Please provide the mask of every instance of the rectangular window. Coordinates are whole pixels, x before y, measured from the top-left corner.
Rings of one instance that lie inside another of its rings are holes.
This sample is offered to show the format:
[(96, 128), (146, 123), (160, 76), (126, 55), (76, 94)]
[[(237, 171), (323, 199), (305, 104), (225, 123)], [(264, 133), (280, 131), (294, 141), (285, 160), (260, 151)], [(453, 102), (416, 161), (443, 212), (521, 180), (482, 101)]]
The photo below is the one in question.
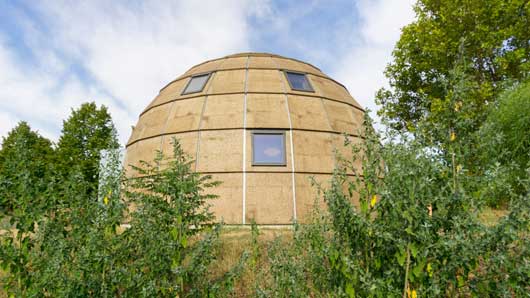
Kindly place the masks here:
[(285, 134), (283, 131), (254, 131), (252, 134), (252, 165), (284, 166), (286, 165)]
[(289, 83), (290, 87), (294, 90), (301, 91), (314, 92), (313, 88), (312, 87), (307, 78), (306, 74), (302, 73), (287, 71), (285, 71), (285, 74)]
[(208, 80), (210, 76), (210, 73), (206, 73), (208, 74), (204, 74), (193, 76), (191, 77), (183, 92), (182, 91), (183, 96), (184, 94), (197, 93), (202, 91)]

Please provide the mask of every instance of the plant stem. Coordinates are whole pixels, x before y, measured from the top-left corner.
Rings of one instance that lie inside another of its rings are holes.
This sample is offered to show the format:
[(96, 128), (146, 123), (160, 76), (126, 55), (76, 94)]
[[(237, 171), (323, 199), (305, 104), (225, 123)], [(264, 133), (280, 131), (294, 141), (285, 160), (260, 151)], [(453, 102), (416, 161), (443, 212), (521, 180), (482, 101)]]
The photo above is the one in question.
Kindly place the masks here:
[(407, 298), (408, 282), (408, 278), (410, 262), (410, 252), (409, 245), (407, 245), (407, 251), (406, 267), (404, 287), (403, 294), (403, 298)]

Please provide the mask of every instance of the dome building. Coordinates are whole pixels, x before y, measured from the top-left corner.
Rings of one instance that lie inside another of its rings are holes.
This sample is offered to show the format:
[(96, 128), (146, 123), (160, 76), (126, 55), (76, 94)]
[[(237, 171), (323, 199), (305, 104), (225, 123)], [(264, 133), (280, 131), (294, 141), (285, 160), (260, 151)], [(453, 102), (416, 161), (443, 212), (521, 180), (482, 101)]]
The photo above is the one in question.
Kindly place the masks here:
[(177, 138), (186, 152), (195, 160), (194, 165), (196, 171), (210, 175), (223, 183), (211, 191), (220, 197), (213, 201), (212, 210), (218, 218), (228, 224), (249, 224), (253, 218), (259, 224), (290, 224), (294, 221), (305, 221), (313, 206), (316, 192), (309, 179), (312, 175), (318, 181), (326, 181), (330, 179), (336, 163), (334, 150), (348, 156), (348, 149), (343, 146), (345, 133), (353, 140), (361, 141), (358, 134), (363, 118), (364, 110), (352, 97), (345, 87), (320, 71), (317, 67), (304, 62), (272, 54), (256, 53), (242, 53), (208, 61), (195, 66), (165, 86), (141, 114), (127, 145), (126, 164), (137, 164), (141, 160), (151, 161), (157, 149), (168, 155), (173, 151), (170, 142), (173, 136)]

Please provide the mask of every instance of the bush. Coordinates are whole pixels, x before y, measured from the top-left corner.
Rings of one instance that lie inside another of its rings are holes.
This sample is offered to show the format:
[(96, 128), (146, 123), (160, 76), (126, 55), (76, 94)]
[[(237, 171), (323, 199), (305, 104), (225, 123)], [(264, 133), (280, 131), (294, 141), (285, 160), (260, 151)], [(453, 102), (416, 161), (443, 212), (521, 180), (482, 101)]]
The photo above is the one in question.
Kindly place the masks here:
[[(513, 203), (509, 214), (493, 227), (483, 226), (478, 217), (481, 205), (480, 197), (467, 189), (469, 185), (475, 186), (459, 163), (458, 148), (452, 148), (454, 155), (452, 164), (444, 163), (444, 158), (401, 135), (400, 142), (388, 142), (382, 145), (377, 135), (370, 128), (372, 123), (367, 119), (365, 133), (366, 143), (356, 146), (348, 143), (355, 155), (354, 160), (344, 160), (334, 175), (329, 188), (324, 190), (323, 198), (327, 204), (327, 211), (317, 215), (312, 223), (298, 227), (291, 244), (282, 250), (273, 245), (269, 253), (271, 268), (267, 273), (273, 278), (275, 286), (268, 288), (267, 296), (276, 297), (301, 296), (327, 297), (331, 294), (337, 297), (425, 297), (485, 296), (518, 297), (526, 295), (530, 289), (529, 275), (530, 267), (530, 198), (527, 192), (524, 197), (512, 197)], [(360, 159), (362, 166), (361, 173), (353, 165)], [(346, 174), (348, 169), (358, 174), (352, 178)], [(351, 203), (359, 197), (358, 205)]]
[(530, 81), (526, 81), (504, 92), (500, 97), (497, 105), (492, 107), (485, 124), (480, 131), (482, 160), (485, 183), (486, 187), (484, 195), (491, 205), (507, 204), (511, 193), (522, 196), (526, 190), (524, 177), (527, 176), (527, 170), (530, 166), (530, 139), (528, 135), (530, 128)]
[[(216, 259), (220, 225), (212, 223), (213, 217), (208, 208), (208, 202), (216, 196), (205, 194), (209, 188), (217, 184), (208, 176), (202, 176), (191, 171), (191, 162), (184, 154), (179, 144), (175, 141), (172, 159), (165, 158), (159, 153), (153, 163), (144, 162), (140, 167), (135, 167), (137, 177), (125, 182), (120, 193), (115, 191), (115, 183), (102, 183), (109, 186), (101, 202), (96, 203), (94, 199), (87, 199), (87, 183), (82, 174), (74, 175), (61, 185), (56, 203), (43, 206), (42, 216), (37, 219), (35, 232), (19, 223), (27, 218), (16, 218), (18, 233), (2, 235), (0, 250), (1, 264), (8, 274), (4, 283), (8, 291), (16, 296), (97, 297), (117, 296), (122, 297), (218, 297), (231, 290), (234, 279), (241, 270), (244, 259), (231, 271), (213, 280), (208, 276), (209, 265)], [(130, 228), (124, 228), (123, 223), (129, 220)]]

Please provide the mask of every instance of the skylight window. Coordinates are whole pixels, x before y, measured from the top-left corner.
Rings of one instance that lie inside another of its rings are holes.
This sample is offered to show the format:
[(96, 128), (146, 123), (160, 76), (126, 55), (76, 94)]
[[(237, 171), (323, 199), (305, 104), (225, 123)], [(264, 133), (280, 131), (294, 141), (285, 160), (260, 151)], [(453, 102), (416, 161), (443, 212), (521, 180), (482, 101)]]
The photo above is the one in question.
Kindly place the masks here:
[(252, 165), (286, 166), (285, 141), (285, 135), (283, 131), (254, 131), (252, 134)]
[(303, 91), (314, 92), (314, 91), (305, 74), (303, 73), (294, 72), (286, 71), (285, 73), (291, 89), (299, 91)]
[(195, 93), (201, 92), (206, 84), (210, 76), (210, 73), (206, 73), (208, 74), (203, 74), (191, 77), (182, 94), (186, 94)]

